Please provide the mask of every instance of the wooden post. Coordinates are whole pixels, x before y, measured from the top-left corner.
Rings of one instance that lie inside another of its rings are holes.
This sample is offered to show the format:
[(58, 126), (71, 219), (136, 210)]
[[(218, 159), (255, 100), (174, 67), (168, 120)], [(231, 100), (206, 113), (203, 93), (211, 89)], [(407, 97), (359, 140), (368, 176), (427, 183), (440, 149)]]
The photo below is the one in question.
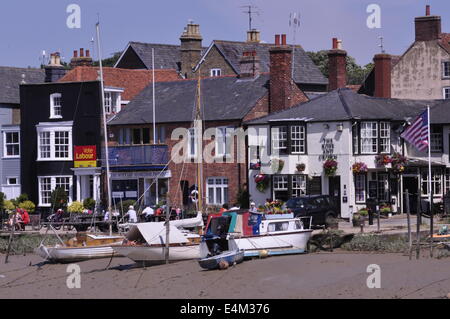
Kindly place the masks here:
[(16, 212), (14, 212), (13, 221), (13, 226), (12, 224), (9, 240), (7, 250), (5, 258), (5, 264), (9, 262), (8, 261), (11, 245), (13, 240), (13, 237), (16, 225)]
[(165, 263), (168, 264), (169, 262), (169, 240), (170, 222), (170, 209), (168, 199), (166, 202), (166, 231), (165, 250)]
[(407, 220), (408, 234), (409, 252), (409, 258), (411, 261), (412, 257), (412, 241), (411, 230), (410, 215), (410, 211), (409, 194), (408, 189), (406, 189), (405, 196), (406, 203), (405, 201), (406, 206)]
[(417, 214), (416, 235), (416, 259), (419, 259), (420, 257), (420, 234), (421, 214), (421, 194), (420, 189), (418, 189), (417, 196)]

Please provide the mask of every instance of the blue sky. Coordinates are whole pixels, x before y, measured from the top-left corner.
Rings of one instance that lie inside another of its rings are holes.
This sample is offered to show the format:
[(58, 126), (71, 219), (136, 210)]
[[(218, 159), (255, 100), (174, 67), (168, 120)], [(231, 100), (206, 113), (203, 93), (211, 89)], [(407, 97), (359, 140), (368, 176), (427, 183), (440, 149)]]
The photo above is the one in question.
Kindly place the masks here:
[[(273, 43), (274, 34), (287, 33), (288, 42), (292, 42), (293, 33), (288, 24), (290, 12), (301, 12), (301, 25), (297, 35), (297, 42), (307, 50), (330, 49), (332, 36), (343, 40), (343, 46), (361, 65), (370, 62), (374, 54), (378, 52), (378, 36), (383, 35), (386, 52), (394, 54), (402, 54), (414, 40), (414, 17), (424, 15), (426, 4), (430, 4), (432, 14), (441, 15), (443, 32), (450, 32), (450, 2), (446, 0), (249, 0), (58, 0), (2, 0), (0, 4), (0, 66), (39, 66), (42, 51), (51, 52), (60, 51), (66, 62), (70, 60), (73, 50), (81, 48), (92, 49), (91, 39), (95, 34), (95, 24), (100, 13), (103, 58), (108, 57), (114, 52), (123, 50), (129, 41), (135, 41), (176, 44), (189, 18), (199, 23), (204, 46), (208, 46), (213, 39), (245, 41), (248, 27), (248, 20), (241, 6), (251, 4), (258, 7), (259, 15), (254, 16), (254, 27), (260, 29), (262, 40)], [(368, 14), (365, 9), (371, 3), (381, 5), (381, 29), (369, 29), (366, 25)], [(66, 11), (67, 6), (73, 3), (81, 6), (81, 29), (69, 29), (65, 24), (69, 15)]]

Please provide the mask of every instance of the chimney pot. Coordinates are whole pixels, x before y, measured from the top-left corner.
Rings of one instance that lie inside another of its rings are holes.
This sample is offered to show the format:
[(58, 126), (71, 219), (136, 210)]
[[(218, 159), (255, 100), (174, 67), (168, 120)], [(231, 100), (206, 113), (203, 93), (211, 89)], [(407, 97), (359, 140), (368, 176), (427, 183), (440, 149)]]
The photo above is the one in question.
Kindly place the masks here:
[(286, 45), (286, 34), (283, 34), (281, 35), (282, 43), (280, 44), (285, 45)]
[(86, 50), (86, 57), (90, 57), (90, 50)]
[(337, 40), (338, 42), (337, 38), (332, 38), (332, 49), (337, 49), (338, 47)]
[(80, 57), (84, 57), (84, 48), (80, 48)]
[(78, 51), (76, 50), (74, 50), (73, 57), (76, 58), (78, 57)]
[(430, 10), (430, 5), (426, 5), (426, 14), (424, 15), (429, 16), (431, 15)]
[(275, 37), (275, 45), (278, 46), (280, 45), (280, 35), (276, 34)]

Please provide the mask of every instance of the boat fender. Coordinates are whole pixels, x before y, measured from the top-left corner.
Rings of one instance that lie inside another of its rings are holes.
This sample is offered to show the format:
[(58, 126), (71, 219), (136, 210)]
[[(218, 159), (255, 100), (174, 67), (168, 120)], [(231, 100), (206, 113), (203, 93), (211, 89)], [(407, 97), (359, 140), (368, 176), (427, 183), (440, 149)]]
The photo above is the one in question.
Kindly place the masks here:
[(219, 269), (222, 270), (227, 269), (229, 267), (229, 263), (227, 261), (223, 260), (222, 259), (219, 263)]
[(265, 258), (269, 256), (267, 255), (269, 255), (267, 250), (261, 250), (259, 253), (259, 257), (261, 258)]

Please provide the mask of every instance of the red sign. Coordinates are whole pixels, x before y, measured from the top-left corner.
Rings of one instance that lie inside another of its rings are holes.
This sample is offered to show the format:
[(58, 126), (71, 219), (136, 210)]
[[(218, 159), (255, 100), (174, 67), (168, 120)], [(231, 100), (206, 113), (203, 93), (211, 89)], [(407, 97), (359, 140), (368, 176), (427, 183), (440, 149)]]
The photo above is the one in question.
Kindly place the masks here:
[(74, 156), (74, 164), (75, 168), (82, 167), (96, 167), (97, 165), (96, 159), (97, 161), (96, 146), (94, 145), (92, 146), (75, 146)]

